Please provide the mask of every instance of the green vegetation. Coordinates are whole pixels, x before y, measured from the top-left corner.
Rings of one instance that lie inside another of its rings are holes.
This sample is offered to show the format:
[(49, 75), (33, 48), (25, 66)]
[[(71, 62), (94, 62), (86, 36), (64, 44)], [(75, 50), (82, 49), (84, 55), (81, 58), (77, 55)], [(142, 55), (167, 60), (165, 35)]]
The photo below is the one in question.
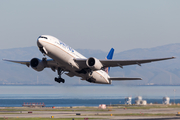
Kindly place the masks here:
[(180, 105), (179, 104), (175, 105), (168, 105), (158, 104), (154, 104), (152, 105), (117, 105), (109, 107), (109, 108), (116, 109), (122, 108), (123, 109), (146, 109), (159, 108), (180, 108)]
[(178, 105), (153, 105), (139, 106), (135, 105), (133, 106), (125, 106), (125, 108), (130, 109), (146, 109), (159, 108), (180, 108), (180, 106)]
[(6, 107), (4, 108), (0, 108), (0, 112), (3, 111), (9, 111), (7, 112), (13, 111), (11, 112), (20, 111), (65, 111), (74, 112), (78, 111), (76, 112), (81, 111), (98, 111), (96, 112), (100, 111), (98, 112), (103, 111), (101, 112), (105, 111), (108, 111), (108, 109), (100, 109), (96, 107), (92, 108), (94, 107), (83, 107), (69, 108), (26, 108), (22, 107), (14, 108), (10, 107)]
[[(57, 111), (58, 114), (62, 112), (60, 111), (67, 111), (61, 113), (69, 113), (67, 112), (74, 113), (69, 115), (70, 114), (64, 115), (67, 117), (74, 117), (72, 116), (80, 117), (80, 116), (76, 116), (76, 113), (81, 113), (81, 111), (88, 111), (90, 112), (85, 112), (81, 114), (81, 117), (84, 116), (90, 117), (91, 116), (102, 117), (106, 118), (106, 116), (140, 116), (144, 117), (161, 116), (175, 116), (177, 115), (173, 113), (165, 112), (164, 114), (160, 112), (161, 113), (145, 113), (137, 112), (136, 114), (136, 110), (132, 110), (131, 110), (127, 113), (128, 112), (122, 113), (123, 112), (118, 112), (119, 110), (121, 111), (125, 111), (121, 109), (142, 109), (143, 110), (137, 110), (138, 111), (143, 111), (144, 108), (145, 109), (156, 109), (162, 111), (158, 108), (179, 108), (178, 110), (180, 111), (180, 107), (179, 105), (165, 105), (157, 104), (153, 105), (145, 105), (147, 106), (132, 105), (122, 106), (124, 105), (116, 106), (110, 106), (106, 109), (101, 109), (97, 107), (71, 107), (73, 108), (67, 107), (63, 107), (53, 108), (49, 107), (39, 108), (35, 108), (17, 107), (0, 107), (0, 114), (22, 114), (27, 114), (27, 113), (32, 111), (32, 115), (33, 114), (40, 113), (42, 112), (33, 112), (34, 111)], [(48, 120), (53, 118), (7, 118), (10, 120)], [(52, 119), (65, 120), (71, 120), (74, 118), (54, 118)], [(84, 118), (76, 118), (73, 120), (83, 120)], [(0, 120), (3, 119), (5, 118), (0, 118)], [(133, 111), (131, 114), (130, 111)], [(56, 113), (57, 112), (52, 112), (52, 113)], [(161, 109), (163, 110), (165, 109)], [(46, 113), (48, 112), (44, 112)], [(89, 117), (88, 119), (90, 119)], [(92, 117), (91, 119), (93, 119)]]
[[(73, 118), (8, 118), (8, 120), (72, 120)], [(74, 120), (84, 120), (84, 118), (74, 118)], [(4, 119), (7, 119), (7, 118), (0, 118), (0, 120), (4, 120)], [(95, 118), (88, 118), (88, 119), (95, 119)], [(97, 119), (97, 118), (96, 119)]]
[(159, 104), (155, 104), (153, 105), (144, 105), (146, 106), (140, 105), (122, 105), (110, 106), (106, 108), (108, 109), (100, 109), (97, 107), (72, 107), (74, 108), (67, 107), (51, 108), (52, 107), (38, 108), (34, 108), (18, 107), (15, 108), (11, 107), (3, 107), (1, 108), (0, 106), (0, 114), (3, 110), (3, 112), (12, 112), (12, 113), (16, 112), (20, 111), (18, 112), (25, 111), (63, 111), (72, 112), (87, 111), (95, 111), (99, 112), (114, 111), (116, 109), (145, 109), (160, 108), (180, 108), (180, 105), (165, 105)]
[[(147, 117), (150, 116), (148, 117), (152, 116), (150, 117), (155, 116), (176, 116), (176, 114), (156, 114), (142, 113), (129, 113), (125, 114), (112, 114), (112, 116), (142, 116)], [(111, 116), (111, 114), (96, 114), (96, 116)]]

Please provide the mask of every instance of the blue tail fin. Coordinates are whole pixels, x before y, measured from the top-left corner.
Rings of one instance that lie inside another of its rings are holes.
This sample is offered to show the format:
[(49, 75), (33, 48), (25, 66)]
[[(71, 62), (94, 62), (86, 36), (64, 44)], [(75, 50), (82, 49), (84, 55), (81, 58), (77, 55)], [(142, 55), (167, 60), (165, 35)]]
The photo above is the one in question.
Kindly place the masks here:
[[(111, 60), (113, 58), (114, 50), (112, 47), (108, 54), (106, 59)], [(110, 67), (106, 67), (108, 68), (105, 68), (105, 73), (106, 71), (107, 75), (110, 70)]]
[(112, 47), (107, 56), (107, 59), (112, 59), (113, 58), (114, 50)]

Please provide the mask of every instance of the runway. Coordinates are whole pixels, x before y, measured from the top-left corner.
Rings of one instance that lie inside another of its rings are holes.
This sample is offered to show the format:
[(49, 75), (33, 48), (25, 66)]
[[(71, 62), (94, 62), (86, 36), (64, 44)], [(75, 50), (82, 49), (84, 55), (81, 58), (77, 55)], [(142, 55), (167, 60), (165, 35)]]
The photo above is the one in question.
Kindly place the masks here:
[(102, 110), (97, 107), (87, 107), (67, 108), (54, 108), (56, 109), (50, 108), (29, 108), (19, 107), (17, 108), (0, 108), (0, 118), (5, 118), (3, 117), (11, 118), (9, 117), (18, 118), (51, 118), (52, 115), (55, 118), (80, 118), (86, 118), (105, 119), (115, 119), (120, 120), (118, 119), (124, 120), (131, 119), (129, 120), (144, 119), (151, 120), (151, 119), (155, 120), (168, 119), (166, 120), (180, 119), (180, 116), (176, 116), (177, 112), (179, 112), (180, 110), (180, 108), (161, 108), (141, 109), (132, 109), (114, 108)]

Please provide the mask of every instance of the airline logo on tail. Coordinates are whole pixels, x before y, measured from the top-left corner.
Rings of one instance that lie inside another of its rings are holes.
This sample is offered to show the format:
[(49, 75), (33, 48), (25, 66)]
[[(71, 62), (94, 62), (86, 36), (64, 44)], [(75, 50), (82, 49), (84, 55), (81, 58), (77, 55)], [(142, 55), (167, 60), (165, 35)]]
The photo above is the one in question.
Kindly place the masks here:
[[(114, 50), (112, 47), (108, 54), (106, 58), (106, 59), (111, 60), (113, 58)], [(106, 67), (105, 70), (105, 71), (108, 75), (109, 70), (110, 72), (110, 67)]]

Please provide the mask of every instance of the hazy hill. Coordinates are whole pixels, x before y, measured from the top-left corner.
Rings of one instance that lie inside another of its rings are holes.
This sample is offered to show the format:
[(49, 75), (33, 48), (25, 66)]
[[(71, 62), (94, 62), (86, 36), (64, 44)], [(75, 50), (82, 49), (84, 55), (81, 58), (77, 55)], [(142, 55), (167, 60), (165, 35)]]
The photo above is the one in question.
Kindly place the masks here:
[[(146, 64), (142, 64), (141, 67), (137, 65), (129, 66), (125, 66), (123, 69), (119, 67), (111, 68), (110, 75), (114, 77), (140, 77), (144, 79), (141, 81), (129, 81), (113, 82), (113, 85), (130, 84), (138, 85), (141, 84), (147, 84), (170, 85), (180, 85), (180, 59), (179, 61), (180, 53), (180, 43), (175, 44), (171, 44), (152, 48), (140, 49), (134, 49), (118, 53), (117, 54), (115, 50), (114, 59), (143, 59), (154, 58), (169, 57), (174, 56), (178, 58), (172, 60), (157, 62)], [(5, 84), (9, 83), (14, 84), (59, 84), (53, 81), (55, 76), (56, 78), (57, 74), (49, 69), (46, 69), (42, 72), (37, 72), (30, 68), (26, 66), (18, 64), (0, 61), (0, 84)], [(0, 58), (2, 59), (4, 58), (16, 60), (30, 60), (35, 57), (41, 58), (44, 56), (40, 52), (37, 47), (25, 47), (27, 48), (22, 48), (6, 49), (0, 50)], [(100, 50), (77, 49), (77, 51), (81, 53), (87, 57), (95, 57), (99, 59), (103, 59), (106, 57), (107, 53)], [(62, 76), (66, 79), (66, 84), (61, 85), (71, 85), (84, 84), (88, 85), (89, 83), (80, 80), (76, 77), (70, 78), (65, 75)]]

